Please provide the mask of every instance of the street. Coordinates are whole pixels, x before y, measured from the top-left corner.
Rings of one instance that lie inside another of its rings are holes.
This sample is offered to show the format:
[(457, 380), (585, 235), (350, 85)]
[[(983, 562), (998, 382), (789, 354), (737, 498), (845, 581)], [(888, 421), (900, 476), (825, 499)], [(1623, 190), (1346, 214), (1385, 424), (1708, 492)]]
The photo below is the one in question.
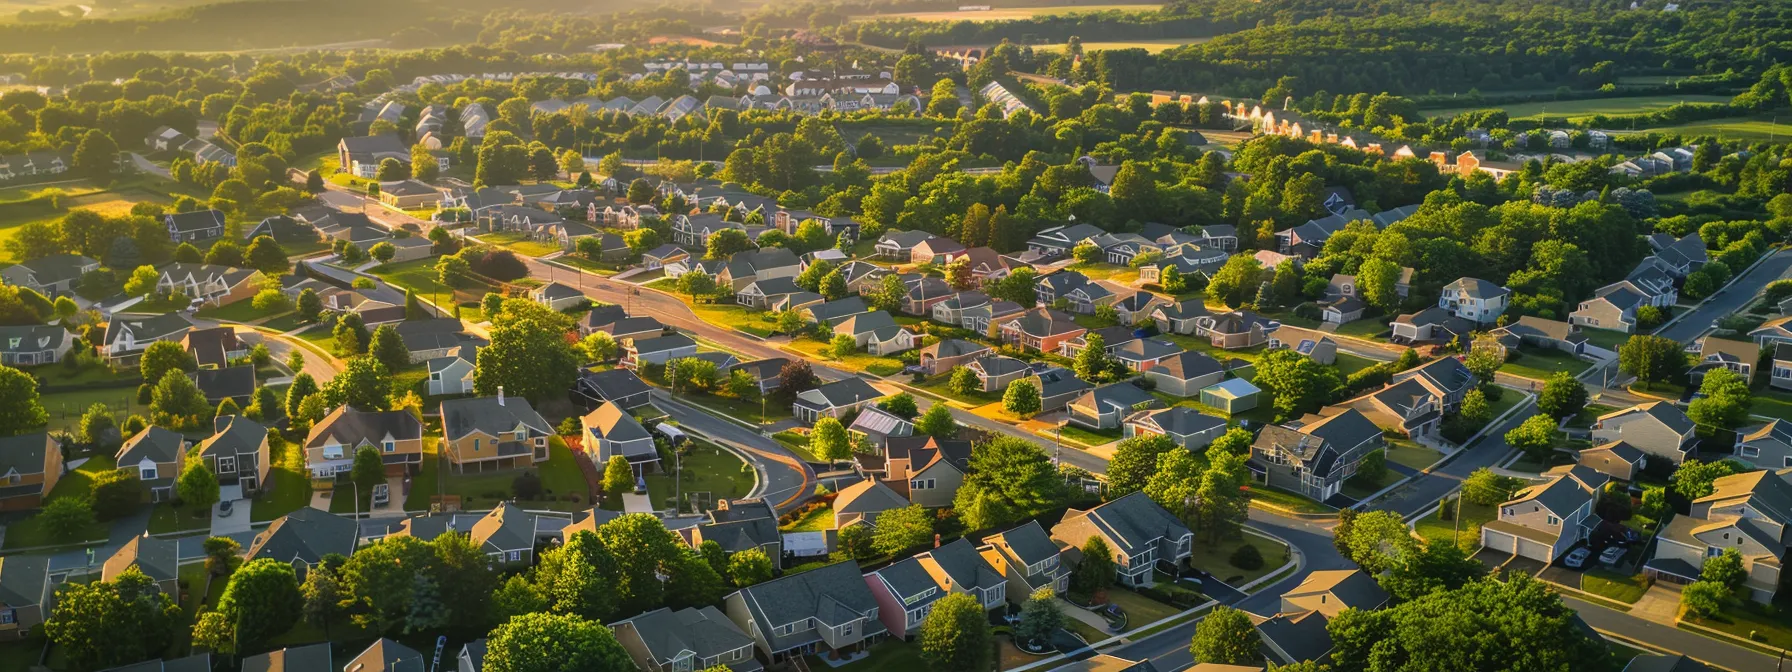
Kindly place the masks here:
[(1773, 252), (1747, 275), (1737, 280), (1727, 289), (1721, 291), (1671, 325), (1658, 331), (1657, 335), (1664, 336), (1683, 343), (1690, 343), (1709, 329), (1714, 321), (1745, 308), (1769, 283), (1787, 276), (1792, 267), (1792, 250), (1782, 249)]
[(759, 496), (782, 512), (794, 507), (814, 491), (815, 474), (809, 466), (776, 441), (673, 399), (664, 391), (656, 389), (652, 393), (655, 406), (668, 413), (682, 428), (699, 432), (714, 440), (747, 454), (761, 475)]

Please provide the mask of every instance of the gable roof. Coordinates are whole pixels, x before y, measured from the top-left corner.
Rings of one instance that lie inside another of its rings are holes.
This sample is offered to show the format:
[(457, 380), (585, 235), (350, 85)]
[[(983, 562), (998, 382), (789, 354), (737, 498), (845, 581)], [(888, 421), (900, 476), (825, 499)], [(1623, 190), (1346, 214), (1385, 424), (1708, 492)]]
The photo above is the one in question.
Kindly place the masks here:
[(753, 641), (720, 611), (713, 606), (705, 606), (698, 608), (687, 608), (676, 611), (664, 607), (615, 623), (615, 629), (631, 628), (640, 638), (642, 644), (655, 662), (665, 666), (685, 652), (691, 653), (700, 661), (753, 645)]
[(843, 407), (867, 400), (881, 398), (885, 395), (867, 382), (857, 377), (850, 377), (822, 385), (803, 393), (817, 392), (830, 407)]
[(350, 555), (355, 548), (359, 534), (359, 524), (354, 520), (306, 506), (276, 520), (267, 528), (256, 535), (247, 552), (248, 559), (272, 558), (282, 562), (300, 561), (308, 565), (318, 564), (328, 554)]
[[(1114, 546), (1116, 554), (1131, 556), (1143, 551), (1154, 541), (1160, 538), (1177, 539), (1192, 534), (1182, 522), (1154, 502), (1142, 492), (1135, 492), (1085, 511), (1070, 509), (1060, 523), (1053, 528), (1053, 537), (1062, 540), (1067, 538), (1084, 540), (1098, 533)], [(1073, 547), (1081, 547), (1081, 542), (1072, 542)]]
[(178, 554), (178, 540), (152, 537), (146, 535), (133, 537), (103, 563), (101, 581), (113, 581), (128, 568), (134, 566), (150, 579), (157, 582), (176, 579), (179, 571)]
[[(815, 618), (823, 625), (830, 627), (863, 618), (877, 606), (857, 562), (850, 560), (807, 571), (790, 574), (738, 590), (752, 618), (776, 648), (788, 643), (799, 644), (813, 640), (814, 634), (801, 632), (787, 640), (770, 633), (778, 626)], [(865, 624), (869, 635), (883, 631), (882, 622), (871, 618)]]
[(911, 505), (908, 499), (882, 483), (873, 479), (868, 479), (839, 490), (833, 506), (836, 515), (844, 513), (876, 513), (897, 508), (901, 508)]
[(513, 431), (520, 425), (544, 434), (554, 434), (554, 427), (534, 410), (526, 398), (513, 397), (478, 397), (443, 401), (440, 407), (445, 438), (449, 440), (458, 440), (474, 432), (495, 436)]
[(421, 439), (423, 427), (416, 417), (405, 411), (361, 411), (345, 404), (333, 411), (313, 426), (304, 443), (307, 448), (320, 447), (332, 441), (345, 446), (358, 446), (364, 441), (374, 445), (389, 435), (395, 440)]
[(244, 416), (231, 415), (214, 418), (214, 434), (199, 443), (195, 450), (195, 456), (207, 456), (244, 455), (258, 452), (262, 443), (267, 440), (268, 431), (266, 427)]
[(184, 437), (178, 433), (158, 426), (153, 425), (125, 441), (115, 455), (115, 461), (122, 467), (134, 466), (146, 459), (159, 463), (175, 462), (184, 449)]
[(612, 402), (605, 402), (583, 417), (584, 423), (595, 438), (608, 440), (614, 442), (625, 442), (652, 438), (646, 429), (631, 415), (623, 410), (621, 406)]

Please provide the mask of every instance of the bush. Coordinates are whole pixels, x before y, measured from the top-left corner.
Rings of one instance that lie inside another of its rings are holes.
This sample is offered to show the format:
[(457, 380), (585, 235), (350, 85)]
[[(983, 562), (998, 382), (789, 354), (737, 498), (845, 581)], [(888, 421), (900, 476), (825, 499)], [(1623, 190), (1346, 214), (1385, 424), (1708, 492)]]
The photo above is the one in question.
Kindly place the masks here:
[(473, 270), (477, 273), (501, 281), (509, 282), (528, 276), (527, 267), (509, 250), (490, 249), (479, 255), (462, 255), (471, 257), (468, 261)]
[(1233, 566), (1246, 571), (1252, 571), (1262, 568), (1264, 564), (1264, 560), (1259, 549), (1248, 543), (1241, 546), (1230, 555), (1229, 562)]

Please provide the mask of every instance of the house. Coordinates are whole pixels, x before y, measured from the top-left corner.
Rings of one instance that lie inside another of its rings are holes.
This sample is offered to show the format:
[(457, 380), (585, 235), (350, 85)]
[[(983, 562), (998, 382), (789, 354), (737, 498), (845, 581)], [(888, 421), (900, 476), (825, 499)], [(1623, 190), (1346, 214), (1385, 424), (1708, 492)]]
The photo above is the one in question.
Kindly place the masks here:
[(1496, 337), (1508, 354), (1525, 346), (1557, 350), (1578, 357), (1584, 350), (1587, 339), (1575, 324), (1533, 316), (1523, 316), (1505, 326), (1489, 332)]
[(903, 313), (918, 316), (929, 316), (932, 307), (953, 297), (955, 293), (950, 284), (939, 278), (914, 274), (904, 274), (902, 278), (906, 289), (900, 308)]
[(607, 402), (616, 404), (624, 410), (629, 410), (647, 405), (650, 401), (651, 388), (633, 371), (619, 368), (600, 371), (583, 370), (575, 384), (575, 391), (587, 400), (596, 404)]
[(1346, 609), (1373, 610), (1388, 605), (1389, 595), (1379, 586), (1374, 577), (1359, 569), (1343, 570), (1320, 570), (1310, 573), (1301, 584), (1282, 595), (1279, 611), (1285, 613), (1315, 611), (1334, 619)]
[(987, 305), (991, 302), (991, 298), (985, 293), (978, 291), (963, 291), (952, 295), (932, 305), (930, 318), (935, 321), (950, 325), (957, 326), (963, 323), (963, 314), (966, 309)]
[(1333, 409), (1334, 414), (1295, 426), (1267, 425), (1258, 435), (1252, 445), (1251, 469), (1266, 485), (1292, 491), (1322, 502), (1338, 494), (1344, 481), (1354, 475), (1363, 457), (1382, 446), (1382, 430), (1356, 409)]
[(933, 236), (923, 240), (909, 250), (910, 260), (917, 263), (930, 263), (940, 265), (948, 264), (958, 255), (962, 254), (966, 248), (961, 244), (951, 239), (937, 236)]
[(735, 371), (742, 371), (749, 375), (754, 382), (761, 395), (767, 394), (779, 388), (782, 384), (781, 375), (784, 368), (791, 361), (786, 358), (768, 358), (736, 363), (725, 372), (730, 375)]
[(793, 414), (799, 422), (812, 425), (822, 416), (838, 418), (882, 398), (886, 395), (859, 377), (849, 377), (798, 393), (793, 404)]
[(49, 298), (53, 298), (73, 292), (83, 274), (100, 269), (100, 262), (83, 256), (70, 254), (55, 254), (36, 259), (28, 260), (0, 270), (0, 278), (5, 284), (32, 289)]
[[(1290, 664), (1301, 661), (1326, 659), (1335, 647), (1327, 627), (1330, 621), (1347, 608), (1370, 610), (1386, 604), (1387, 596), (1372, 579), (1359, 570), (1329, 570), (1312, 573), (1302, 584), (1283, 596), (1279, 610), (1272, 616), (1254, 618), (1262, 649), (1272, 661), (1282, 664)], [(1232, 666), (1221, 666), (1219, 670), (1226, 670)]]
[(1773, 347), (1770, 364), (1769, 386), (1776, 389), (1792, 389), (1792, 344), (1784, 343), (1775, 343)]
[(830, 301), (806, 306), (797, 310), (809, 324), (824, 324), (832, 326), (849, 317), (870, 311), (862, 296), (854, 295)]
[(267, 427), (244, 416), (229, 415), (214, 418), (214, 434), (196, 445), (193, 455), (210, 468), (221, 486), (238, 486), (242, 495), (246, 497), (258, 492), (265, 486), (273, 486), (269, 479), (272, 462)]
[(1532, 486), (1518, 492), (1513, 500), (1500, 505), (1498, 519), (1482, 525), (1481, 542), (1485, 547), (1551, 564), (1575, 545), (1586, 539), (1600, 519), (1592, 513), (1598, 490), (1568, 475), (1558, 475), (1544, 484)]
[(1752, 340), (1764, 347), (1775, 346), (1781, 344), (1792, 343), (1792, 315), (1788, 315), (1769, 320), (1748, 333)]
[(833, 527), (838, 530), (859, 523), (875, 526), (877, 516), (885, 511), (909, 506), (911, 502), (901, 494), (879, 481), (868, 479), (840, 489), (833, 505)]
[(1725, 368), (1740, 376), (1745, 384), (1752, 380), (1755, 368), (1762, 356), (1761, 347), (1750, 341), (1741, 341), (1708, 336), (1700, 340), (1697, 363), (1691, 368), (1692, 384), (1696, 385), (1700, 383), (1707, 372), (1717, 368)]
[(705, 213), (697, 214), (678, 214), (672, 216), (672, 232), (673, 242), (679, 245), (700, 250), (706, 248), (709, 237), (717, 232), (729, 229), (746, 232), (746, 227), (739, 223), (725, 221), (721, 214)]
[(1119, 382), (1106, 385), (1086, 392), (1069, 405), (1069, 422), (1097, 430), (1119, 428), (1124, 420), (1135, 411), (1163, 407), (1163, 402), (1141, 388), (1128, 382)]
[(1699, 661), (1680, 654), (1665, 654), (1645, 653), (1632, 658), (1620, 672), (1710, 672), (1714, 669)]
[(937, 237), (933, 234), (922, 231), (902, 230), (892, 230), (884, 233), (874, 245), (874, 254), (876, 258), (900, 262), (930, 262), (932, 257), (917, 259), (913, 254), (915, 250)]
[(1647, 297), (1628, 281), (1620, 281), (1597, 289), (1593, 297), (1580, 303), (1569, 315), (1569, 321), (1572, 325), (1630, 333), (1634, 331), (1638, 319), (1636, 313), (1638, 308), (1647, 304)]
[(1147, 372), (1158, 366), (1162, 362), (1184, 351), (1182, 347), (1166, 340), (1154, 338), (1136, 338), (1114, 347), (1110, 351), (1113, 356), (1130, 370), (1140, 372)]
[(863, 650), (888, 633), (879, 616), (879, 608), (856, 561), (847, 561), (799, 573), (790, 574), (736, 591), (725, 598), (725, 612), (740, 630), (750, 633), (762, 654), (773, 665), (785, 664), (794, 657), (820, 655), (836, 658)]
[(311, 568), (321, 564), (328, 555), (350, 556), (357, 546), (360, 525), (356, 519), (337, 515), (309, 507), (304, 507), (277, 519), (266, 529), (256, 534), (245, 555), (248, 560), (267, 558), (290, 564), (302, 575)]
[(1696, 231), (1676, 240), (1665, 234), (1656, 234), (1649, 236), (1648, 241), (1656, 253), (1652, 258), (1656, 261), (1656, 265), (1669, 274), (1682, 279), (1708, 262), (1709, 258), (1707, 245)]
[(242, 364), (237, 366), (215, 369), (203, 369), (186, 375), (193, 379), (196, 386), (210, 404), (217, 404), (226, 399), (232, 399), (241, 407), (245, 407), (251, 403), (251, 398), (257, 387), (253, 364)]
[(74, 344), (70, 334), (60, 326), (28, 325), (13, 326), (0, 326), (0, 364), (17, 367), (52, 363), (61, 361)]
[(417, 209), (436, 204), (440, 199), (440, 192), (436, 187), (415, 179), (380, 182), (378, 196), (380, 202), (391, 208), (404, 209)]
[(621, 361), (621, 366), (634, 371), (643, 363), (662, 365), (673, 359), (695, 356), (697, 349), (696, 341), (678, 332), (670, 335), (648, 338), (631, 338), (621, 341), (623, 355)]
[(1391, 330), (1390, 342), (1399, 345), (1416, 345), (1426, 343), (1446, 344), (1459, 337), (1466, 343), (1471, 334), (1479, 327), (1478, 323), (1463, 319), (1440, 307), (1432, 306), (1414, 313), (1400, 315), (1389, 325)]
[(736, 292), (736, 303), (753, 308), (763, 310), (770, 308), (780, 298), (790, 295), (805, 292), (791, 277), (776, 277), (753, 280)]
[(887, 312), (877, 311), (857, 314), (847, 318), (834, 326), (833, 333), (851, 337), (859, 347), (865, 348), (867, 352), (873, 355), (881, 356), (912, 349), (916, 340), (915, 335), (907, 329), (897, 325)]
[(489, 563), (494, 567), (525, 568), (534, 565), (534, 547), (537, 541), (537, 523), (536, 516), (509, 501), (500, 503), (473, 525), (468, 532), (473, 545), (487, 555)]
[(582, 338), (598, 333), (608, 333), (614, 342), (621, 343), (628, 339), (651, 339), (665, 334), (666, 326), (653, 317), (630, 317), (621, 314), (619, 310), (610, 315), (602, 314), (609, 311), (594, 310), (578, 323)]
[(949, 507), (968, 471), (971, 449), (970, 442), (961, 440), (943, 440), (923, 435), (891, 437), (884, 443), (881, 454), (860, 453), (854, 456), (854, 469), (872, 480), (876, 480), (914, 503), (930, 508)]
[(1230, 416), (1253, 409), (1257, 406), (1260, 390), (1248, 381), (1240, 378), (1233, 378), (1199, 389), (1199, 398), (1201, 403), (1226, 413)]
[(903, 639), (918, 632), (923, 621), (938, 600), (952, 593), (970, 594), (987, 610), (1005, 607), (1007, 583), (1003, 573), (986, 560), (968, 540), (959, 539), (900, 561), (865, 575), (865, 580), (880, 608), (880, 618), (893, 636)]
[(1148, 292), (1139, 291), (1119, 297), (1109, 305), (1113, 307), (1120, 322), (1127, 325), (1135, 325), (1146, 319), (1159, 307), (1168, 303), (1167, 299)]
[(1028, 249), (1051, 257), (1061, 256), (1069, 251), (1082, 241), (1107, 233), (1104, 229), (1090, 224), (1077, 223), (1052, 227), (1042, 230), (1027, 242)]
[(199, 299), (210, 305), (221, 306), (252, 298), (260, 289), (266, 280), (266, 276), (258, 270), (233, 268), (206, 264), (171, 263), (158, 269), (160, 276), (155, 291), (160, 294), (170, 294), (178, 291), (190, 298)]
[(1782, 564), (1792, 535), (1787, 534), (1792, 523), (1792, 484), (1787, 480), (1792, 471), (1779, 469), (1754, 471), (1720, 477), (1712, 482), (1713, 493), (1692, 501), (1689, 515), (1675, 516), (1662, 526), (1653, 557), (1643, 565), (1644, 574), (1669, 583), (1682, 584), (1698, 579), (1705, 560), (1733, 548), (1740, 554), (1746, 577), (1741, 588), (1756, 602), (1771, 603), (1781, 583)]
[(1142, 492), (1135, 492), (1084, 511), (1073, 508), (1067, 510), (1061, 521), (1051, 529), (1051, 538), (1060, 546), (1080, 558), (1080, 550), (1092, 537), (1100, 537), (1112, 551), (1119, 585), (1135, 588), (1154, 585), (1153, 570), (1157, 562), (1179, 567), (1191, 556), (1193, 533), (1176, 517), (1158, 505)]
[(473, 390), (474, 362), (460, 356), (448, 356), (429, 359), (425, 364), (429, 375), (427, 387), (429, 396), (443, 396), (471, 394)]
[(610, 625), (618, 642), (640, 670), (647, 672), (677, 672), (708, 669), (724, 666), (737, 672), (754, 672), (764, 668), (753, 656), (754, 641), (714, 606), (676, 610), (661, 608)]
[(352, 659), (344, 668), (344, 672), (411, 672), (423, 669), (425, 658), (421, 653), (395, 641), (382, 637)]
[(100, 581), (113, 582), (128, 569), (135, 568), (153, 581), (163, 593), (176, 600), (180, 599), (181, 591), (178, 583), (179, 563), (179, 540), (142, 535), (133, 537), (103, 562)]
[(205, 329), (196, 329), (186, 332), (179, 341), (182, 348), (194, 357), (201, 369), (217, 369), (227, 367), (231, 361), (247, 356), (249, 348), (237, 337), (234, 327), (222, 326)]
[(1285, 325), (1280, 325), (1268, 334), (1267, 348), (1272, 349), (1290, 349), (1307, 356), (1317, 362), (1328, 365), (1335, 363), (1337, 354), (1337, 343), (1324, 332)]
[(1665, 458), (1675, 465), (1681, 464), (1696, 446), (1695, 424), (1676, 406), (1667, 402), (1650, 402), (1598, 416), (1591, 430), (1591, 437), (1597, 443), (1621, 441), (1653, 457)]
[(1227, 430), (1226, 420), (1204, 414), (1183, 405), (1167, 408), (1136, 411), (1128, 416), (1123, 423), (1123, 435), (1126, 439), (1141, 436), (1166, 436), (1178, 445), (1199, 452)]
[(1214, 347), (1225, 349), (1242, 349), (1265, 345), (1268, 341), (1268, 334), (1281, 324), (1250, 311), (1234, 311), (1204, 319), (1197, 319), (1195, 336), (1207, 336)]
[(668, 268), (689, 262), (692, 258), (684, 249), (672, 244), (666, 244), (644, 253), (642, 257), (643, 266), (649, 270)]
[(6, 486), (0, 490), (0, 511), (12, 511), (34, 509), (42, 505), (44, 496), (52, 490), (61, 477), (64, 466), (64, 458), (60, 444), (44, 431), (0, 438), (0, 479)]
[(1094, 386), (1078, 378), (1068, 369), (1054, 367), (1035, 372), (1031, 379), (1040, 390), (1041, 402), (1041, 412), (1047, 412), (1065, 408)]
[(1437, 306), (1461, 319), (1482, 324), (1493, 323), (1504, 311), (1509, 303), (1511, 291), (1490, 282), (1470, 277), (1463, 277), (1443, 287)]
[[(362, 411), (343, 404), (312, 426), (305, 442), (306, 466), (316, 487), (328, 488), (333, 480), (349, 473), (356, 453), (364, 447), (370, 447), (379, 452), (388, 476), (414, 474), (421, 469), (423, 427), (417, 417), (405, 411)], [(375, 484), (375, 495), (377, 499), (383, 484)]]
[[(1621, 441), (1614, 441), (1580, 450), (1577, 456), (1577, 464), (1591, 469), (1617, 480), (1633, 482), (1647, 464), (1647, 456), (1643, 452)], [(1738, 435), (1744, 434), (1749, 430), (1745, 430)]]
[(1069, 315), (1047, 308), (1041, 307), (1029, 310), (999, 323), (1001, 339), (1004, 343), (1015, 344), (1029, 351), (1045, 353), (1056, 352), (1065, 342), (1088, 331), (1079, 325)]
[(938, 375), (950, 373), (957, 367), (966, 365), (972, 360), (994, 351), (992, 347), (979, 343), (962, 339), (948, 338), (920, 348), (918, 364), (926, 375)]
[(54, 584), (49, 579), (50, 556), (14, 554), (0, 559), (0, 639), (17, 641), (27, 639), (34, 629), (46, 620), (53, 605)]
[(991, 334), (990, 325), (1019, 314), (1025, 310), (1017, 303), (1005, 300), (993, 300), (985, 304), (964, 309), (961, 314), (961, 322), (957, 325), (980, 334)]
[(410, 149), (396, 134), (384, 134), (375, 136), (354, 136), (341, 138), (338, 145), (338, 164), (341, 170), (363, 179), (372, 179), (376, 177), (380, 163), (387, 158), (392, 158), (408, 165), (410, 161)]
[(862, 440), (865, 444), (881, 450), (889, 438), (896, 437), (907, 437), (914, 434), (914, 426), (911, 421), (874, 406), (868, 406), (862, 410), (847, 429), (849, 436), (854, 437), (856, 442)]
[(622, 455), (627, 459), (638, 477), (657, 464), (660, 459), (652, 436), (648, 433), (647, 429), (620, 405), (612, 402), (606, 402), (581, 418), (583, 449), (591, 456), (594, 464), (605, 465), (614, 455)]
[(172, 241), (176, 243), (189, 242), (198, 243), (223, 237), (225, 226), (225, 214), (217, 209), (209, 209), (182, 213), (164, 215), (164, 224)]
[(147, 492), (149, 501), (161, 502), (173, 499), (173, 485), (186, 464), (189, 443), (180, 434), (158, 426), (151, 426), (125, 441), (115, 453), (115, 462), (119, 469), (141, 481)]
[(1060, 594), (1068, 589), (1070, 566), (1061, 560), (1064, 553), (1037, 521), (1029, 521), (1024, 525), (984, 537), (982, 546), (978, 547), (979, 554), (1002, 574), (1007, 584), (1005, 592), (1010, 603), (1021, 604), (1034, 592), (1041, 588), (1050, 588)]
[[(1091, 281), (1079, 271), (1062, 270), (1041, 276), (1035, 282), (1035, 301), (1041, 305), (1050, 305), (1063, 296), (1068, 302), (1070, 293), (1075, 289), (1089, 285)], [(1091, 297), (1088, 292), (1081, 297), (1088, 308), (1086, 312), (1093, 313), (1093, 306), (1090, 302)], [(1096, 292), (1107, 292), (1104, 287)]]
[(717, 283), (739, 291), (754, 282), (780, 278), (794, 279), (801, 271), (802, 265), (800, 259), (790, 249), (772, 247), (763, 249), (735, 252), (715, 275)]
[(1022, 360), (999, 355), (985, 355), (972, 360), (965, 366), (979, 380), (979, 390), (988, 393), (1001, 393), (1012, 383), (1032, 375), (1033, 371), (1029, 364)]
[(551, 310), (560, 311), (570, 310), (589, 300), (580, 290), (557, 282), (552, 282), (531, 291), (531, 299), (546, 306)]
[(439, 407), (444, 433), (441, 452), (458, 472), (525, 468), (546, 461), (549, 455), (549, 437), (556, 435), (554, 427), (538, 413), (524, 397), (507, 398), (500, 388), (496, 397), (480, 397), (443, 401)]
[(1395, 374), (1390, 381), (1390, 385), (1414, 379), (1422, 385), (1425, 390), (1440, 398), (1443, 410), (1452, 411), (1456, 409), (1476, 383), (1475, 376), (1458, 359), (1451, 357), (1444, 357), (1427, 363), (1413, 369)]
[(1163, 332), (1185, 335), (1191, 335), (1196, 333), (1198, 322), (1204, 318), (1211, 319), (1211, 313), (1207, 310), (1203, 299), (1198, 297), (1169, 304), (1159, 305), (1150, 312), (1150, 316)]

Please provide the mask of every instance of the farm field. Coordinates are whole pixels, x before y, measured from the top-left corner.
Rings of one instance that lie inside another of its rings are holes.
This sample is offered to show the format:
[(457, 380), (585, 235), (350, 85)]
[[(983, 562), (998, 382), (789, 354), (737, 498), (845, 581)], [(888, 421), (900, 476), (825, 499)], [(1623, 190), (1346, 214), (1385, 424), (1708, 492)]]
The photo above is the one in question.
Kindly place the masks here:
[(1466, 111), (1493, 108), (1504, 109), (1512, 119), (1516, 119), (1544, 114), (1548, 116), (1565, 116), (1572, 120), (1601, 114), (1609, 116), (1643, 113), (1667, 108), (1680, 103), (1728, 103), (1731, 97), (1715, 95), (1689, 95), (1669, 96), (1665, 95), (1524, 103), (1502, 106), (1485, 105), (1424, 111), (1429, 116), (1447, 116)]
[(1773, 119), (1765, 117), (1739, 118), (1717, 119), (1695, 122), (1680, 125), (1639, 130), (1638, 132), (1677, 133), (1685, 136), (1708, 135), (1721, 135), (1724, 139), (1765, 140), (1792, 136), (1792, 123), (1776, 123)]
[(1026, 7), (998, 8), (987, 11), (943, 11), (898, 13), (855, 16), (854, 21), (868, 21), (888, 19), (912, 19), (920, 21), (968, 21), (983, 22), (1025, 19), (1041, 16), (1052, 16), (1109, 11), (1124, 11), (1147, 12), (1160, 10), (1161, 4), (1107, 4), (1103, 5), (1071, 5), (1047, 7)]
[[(1210, 41), (1213, 37), (1194, 37), (1190, 38), (1170, 38), (1112, 42), (1083, 42), (1085, 52), (1100, 50), (1112, 50), (1140, 48), (1154, 54), (1184, 45), (1198, 44)], [(1035, 52), (1058, 52), (1065, 48), (1065, 44), (1053, 44), (1049, 45), (1034, 45)]]

